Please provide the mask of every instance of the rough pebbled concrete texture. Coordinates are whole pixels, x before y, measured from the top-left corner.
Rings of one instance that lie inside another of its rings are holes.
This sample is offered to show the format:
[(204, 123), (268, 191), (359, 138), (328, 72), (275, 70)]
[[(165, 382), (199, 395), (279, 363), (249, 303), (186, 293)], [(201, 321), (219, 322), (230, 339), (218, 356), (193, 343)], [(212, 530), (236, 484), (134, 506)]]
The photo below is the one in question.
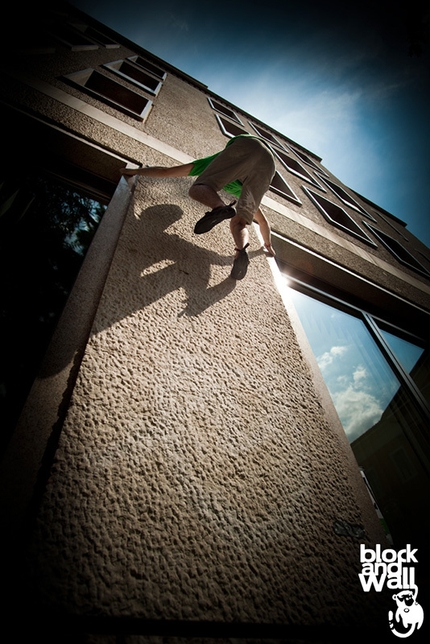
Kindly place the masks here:
[[(187, 198), (188, 180), (152, 181), (139, 179), (133, 205), (121, 237), (84, 358), (38, 519), (29, 560), (34, 586), (41, 603), (77, 615), (299, 624), (356, 623), (370, 610), (358, 581), (358, 541), (335, 534), (333, 523), (336, 519), (362, 524), (362, 515), (349, 474), (348, 447), (329, 427), (306, 364), (256, 237), (252, 232), (250, 269), (245, 281), (234, 283), (229, 277), (234, 247), (226, 223), (197, 238), (191, 231), (204, 210)], [(379, 538), (379, 533), (368, 526), (370, 538)]]

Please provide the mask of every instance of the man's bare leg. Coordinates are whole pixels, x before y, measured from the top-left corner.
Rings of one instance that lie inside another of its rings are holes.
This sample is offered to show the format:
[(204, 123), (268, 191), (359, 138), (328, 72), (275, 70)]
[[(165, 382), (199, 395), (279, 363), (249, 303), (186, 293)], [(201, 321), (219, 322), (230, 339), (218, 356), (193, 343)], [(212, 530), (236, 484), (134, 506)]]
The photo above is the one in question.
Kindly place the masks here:
[(235, 201), (230, 204), (226, 204), (220, 197), (214, 188), (208, 185), (196, 183), (192, 185), (189, 191), (189, 196), (193, 199), (211, 208), (196, 224), (194, 228), (194, 234), (200, 234), (205, 233), (221, 222), (226, 219), (230, 219), (235, 216), (236, 212), (233, 206)]
[[(233, 267), (231, 273), (231, 277), (236, 280), (240, 280), (244, 278), (247, 272), (249, 261), (247, 250), (249, 243), (249, 234), (246, 220), (237, 213), (230, 221), (230, 228), (235, 244), (235, 248), (236, 252)], [(275, 256), (275, 252), (271, 244), (271, 231), (269, 222), (260, 208), (258, 208), (254, 216), (255, 221), (259, 224), (260, 229), (263, 239), (265, 248), (270, 255)]]
[(209, 186), (204, 184), (193, 184), (189, 190), (189, 196), (193, 199), (206, 206), (212, 209), (225, 206), (226, 205), (215, 190)]
[(230, 229), (234, 240), (236, 251), (236, 257), (239, 252), (237, 251), (245, 248), (249, 242), (249, 234), (246, 221), (241, 217), (239, 215), (235, 215), (230, 221)]

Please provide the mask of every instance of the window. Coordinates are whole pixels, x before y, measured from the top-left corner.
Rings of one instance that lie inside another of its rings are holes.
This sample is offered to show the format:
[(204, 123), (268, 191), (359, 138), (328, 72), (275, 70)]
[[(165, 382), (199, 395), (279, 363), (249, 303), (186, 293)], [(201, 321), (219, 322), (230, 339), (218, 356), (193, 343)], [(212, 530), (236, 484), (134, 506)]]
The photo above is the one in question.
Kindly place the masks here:
[[(400, 236), (405, 240), (408, 241), (408, 238), (399, 230), (397, 226), (394, 226), (392, 222), (390, 221), (389, 217), (384, 216), (381, 212), (374, 210), (374, 213), (378, 215), (382, 220)], [(400, 220), (396, 220), (399, 222), (399, 227), (404, 226)], [(376, 221), (375, 218), (374, 221)]]
[[(429, 362), (429, 350), (422, 341), (400, 338), (397, 329), (390, 328), (390, 337), (382, 330), (379, 322), (364, 312), (347, 306), (344, 302), (330, 300), (327, 296), (296, 285), (288, 290), (308, 339), (337, 412), (358, 463), (370, 485), (396, 545), (412, 541), (416, 548), (427, 539), (430, 521), (426, 510), (430, 500), (428, 424), (430, 420), (430, 410), (423, 400), (424, 394), (428, 402)], [(411, 386), (411, 377), (416, 381)]]
[(426, 262), (430, 264), (430, 258), (428, 252), (427, 254), (422, 252), (423, 251), (418, 251), (420, 255)]
[(162, 80), (166, 77), (166, 73), (162, 69), (156, 65), (146, 60), (140, 56), (135, 56), (127, 58), (140, 67), (144, 69)]
[(367, 226), (398, 261), (404, 265), (429, 277), (430, 274), (418, 260), (406, 249), (398, 241), (366, 222), (362, 222)]
[(131, 82), (146, 91), (155, 95), (159, 92), (162, 84), (160, 80), (155, 78), (147, 73), (142, 69), (127, 61), (123, 60), (118, 60), (104, 65), (104, 67), (121, 77)]
[(270, 185), (270, 190), (283, 197), (297, 204), (302, 204), (298, 198), (288, 184), (280, 174), (276, 170), (275, 176), (274, 176)]
[(147, 116), (152, 105), (150, 100), (135, 92), (127, 88), (97, 71), (92, 69), (88, 69), (63, 77), (66, 81), (100, 100), (132, 117), (142, 120)]
[(284, 147), (275, 136), (268, 132), (251, 122), (249, 123), (252, 127), (260, 137), (273, 144), (274, 144), (282, 149), (284, 149)]
[(87, 196), (86, 192), (65, 183), (38, 167), (12, 176), (1, 173), (0, 205), (4, 211), (1, 221), (1, 262), (0, 295), (2, 303), (0, 352), (2, 356), (0, 371), (0, 452), (4, 448), (14, 427), (77, 275), (84, 256), (106, 207)]
[(314, 178), (297, 160), (278, 150), (274, 150), (277, 156), (288, 171), (306, 182), (310, 183), (316, 187), (323, 189), (322, 187)]
[(424, 349), (424, 345), (420, 342), (419, 338), (411, 337), (397, 329), (394, 330), (380, 321), (378, 321), (379, 330), (389, 348), (396, 360), (400, 363), (403, 370), (408, 374), (422, 396), (430, 407), (430, 351)]
[(290, 145), (292, 151), (305, 163), (315, 169), (319, 171), (318, 172), (326, 174), (310, 157), (303, 152), (294, 148), (293, 149)]
[(25, 164), (18, 174), (15, 169), (22, 162), (21, 151), (12, 138), (5, 138), (0, 166), (0, 261), (0, 298), (3, 306), (0, 322), (0, 452), (4, 448), (17, 419), (74, 282), (98, 224), (118, 185), (120, 168), (125, 166), (127, 160), (83, 140), (5, 106), (4, 115), (10, 127), (37, 149), (37, 164)]
[(238, 135), (243, 134), (250, 134), (244, 129), (239, 127), (235, 124), (222, 117), (218, 114), (215, 114), (216, 118), (221, 130), (223, 134), (231, 138)]
[(52, 36), (64, 45), (74, 51), (94, 50), (99, 48), (99, 45), (92, 40), (86, 37), (81, 31), (77, 30), (72, 27), (65, 24), (56, 23), (53, 27), (51, 34)]
[(317, 207), (329, 223), (350, 234), (364, 242), (375, 247), (377, 246), (366, 233), (362, 229), (350, 216), (345, 210), (336, 204), (330, 201), (321, 195), (317, 194), (305, 187), (301, 187)]
[(363, 214), (373, 221), (377, 221), (361, 206), (355, 200), (345, 189), (326, 178), (320, 177), (321, 179), (339, 199), (349, 207)]
[(209, 103), (214, 110), (220, 113), (239, 124), (243, 126), (242, 122), (234, 111), (217, 101), (209, 97), (208, 98)]
[(86, 36), (91, 40), (109, 49), (119, 48), (119, 44), (114, 41), (110, 38), (101, 32), (85, 24), (75, 24), (71, 25), (77, 30)]

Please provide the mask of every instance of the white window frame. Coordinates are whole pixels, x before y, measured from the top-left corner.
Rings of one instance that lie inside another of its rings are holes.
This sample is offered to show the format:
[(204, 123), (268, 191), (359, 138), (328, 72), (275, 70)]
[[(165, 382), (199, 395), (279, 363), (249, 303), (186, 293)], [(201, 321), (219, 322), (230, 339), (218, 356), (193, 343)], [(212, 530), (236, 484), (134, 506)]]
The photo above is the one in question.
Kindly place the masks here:
[(326, 176), (329, 176), (323, 168), (322, 168), (312, 159), (304, 152), (290, 145), (289, 148), (302, 162), (309, 166), (315, 171)]
[[(365, 221), (362, 221), (365, 225), (378, 239), (382, 244), (397, 260), (401, 264), (427, 277), (430, 277), (430, 273), (399, 241)], [(406, 257), (410, 257), (411, 262), (401, 257), (395, 249), (396, 248), (402, 250), (402, 254), (406, 255)]]
[(140, 68), (144, 69), (147, 72), (163, 81), (166, 78), (167, 74), (164, 70), (154, 63), (145, 59), (139, 55), (134, 55), (136, 56), (131, 56), (126, 59), (130, 61)]
[(275, 182), (281, 183), (286, 185), (286, 191), (276, 186), (271, 183), (269, 190), (282, 197), (290, 201), (295, 204), (302, 205), (302, 203), (283, 176), (277, 171), (276, 172), (274, 178)]
[[(231, 121), (227, 121), (224, 117), (216, 113), (215, 116), (219, 126), (223, 134), (229, 138), (234, 138), (232, 137), (237, 136), (240, 134), (250, 134), (245, 129), (240, 127)], [(236, 133), (227, 129), (230, 127), (238, 130)]]
[(334, 194), (347, 206), (364, 215), (376, 223), (376, 219), (361, 206), (344, 188), (328, 178), (327, 179), (320, 175), (319, 174), (319, 179), (324, 182), (328, 189)]
[[(287, 171), (305, 181), (313, 186), (318, 188), (324, 192), (326, 192), (325, 188), (317, 181), (297, 159), (290, 156), (284, 152), (278, 152), (274, 147), (273, 150), (279, 160), (286, 169)], [(289, 160), (300, 168), (300, 171), (288, 165), (287, 160)]]
[[(133, 84), (154, 96), (158, 94), (162, 86), (162, 82), (142, 68), (136, 65), (132, 62), (126, 59), (120, 59), (118, 60), (103, 64), (102, 67), (123, 79)], [(138, 73), (142, 75), (142, 82), (131, 76), (125, 71), (121, 71), (123, 66), (127, 70), (127, 65), (129, 69), (135, 69), (137, 74)], [(145, 83), (144, 75), (148, 79), (154, 82), (154, 88)]]
[(77, 31), (81, 32), (85, 37), (103, 47), (107, 49), (118, 49), (120, 45), (102, 32), (84, 23), (70, 22), (69, 24)]
[(72, 51), (85, 51), (96, 50), (100, 48), (100, 45), (88, 37), (79, 29), (75, 29), (73, 25), (66, 23), (56, 23), (48, 32), (53, 38), (61, 43)]
[[(90, 67), (89, 69), (83, 70), (64, 76), (63, 80), (69, 83), (76, 88), (85, 93), (120, 111), (133, 118), (142, 121), (146, 119), (152, 107), (152, 101), (146, 97), (128, 88), (98, 71)], [(93, 74), (104, 78), (108, 84), (117, 84), (121, 91), (142, 101), (142, 108), (140, 112), (135, 111), (125, 104), (117, 102), (109, 96), (87, 86), (86, 84)]]
[(230, 108), (224, 105), (219, 101), (211, 97), (207, 97), (209, 103), (212, 109), (227, 118), (241, 126), (244, 127), (243, 123), (236, 113)]
[(286, 147), (272, 134), (268, 132), (256, 125), (251, 121), (249, 121), (250, 126), (252, 127), (258, 136), (262, 138), (270, 144), (278, 146), (281, 150), (285, 151)]
[[(355, 221), (346, 211), (344, 208), (326, 198), (326, 197), (316, 193), (302, 185), (302, 189), (322, 214), (327, 221), (334, 226), (365, 243), (377, 249), (377, 245)], [(343, 217), (351, 224), (351, 228), (343, 224), (332, 217), (327, 209), (325, 208), (324, 203), (330, 204), (330, 207), (337, 209), (343, 213)]]

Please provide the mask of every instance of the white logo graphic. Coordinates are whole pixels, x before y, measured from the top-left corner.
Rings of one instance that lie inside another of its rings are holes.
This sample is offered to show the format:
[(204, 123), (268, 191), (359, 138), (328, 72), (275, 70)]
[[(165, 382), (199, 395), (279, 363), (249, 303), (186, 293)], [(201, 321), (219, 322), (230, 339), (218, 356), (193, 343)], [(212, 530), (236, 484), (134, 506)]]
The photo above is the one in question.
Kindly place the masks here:
[(415, 569), (411, 564), (418, 563), (416, 557), (417, 549), (412, 549), (409, 543), (405, 549), (397, 552), (393, 549), (381, 550), (381, 546), (377, 545), (375, 551), (360, 544), (360, 561), (362, 565), (362, 570), (359, 577), (363, 590), (368, 593), (373, 587), (375, 591), (381, 592), (386, 584), (387, 588), (398, 590), (392, 597), (396, 604), (395, 616), (391, 610), (388, 614), (389, 626), (394, 635), (401, 638), (407, 638), (422, 626), (424, 618), (424, 610), (417, 601), (418, 588), (415, 583)]
[(395, 615), (395, 619), (397, 624), (401, 623), (404, 630), (399, 632), (395, 628), (392, 611), (389, 611), (389, 625), (394, 635), (403, 638), (409, 637), (415, 630), (420, 628), (424, 619), (424, 611), (420, 604), (416, 602), (418, 589), (415, 585), (414, 590), (404, 590), (394, 595), (393, 598), (398, 606)]

